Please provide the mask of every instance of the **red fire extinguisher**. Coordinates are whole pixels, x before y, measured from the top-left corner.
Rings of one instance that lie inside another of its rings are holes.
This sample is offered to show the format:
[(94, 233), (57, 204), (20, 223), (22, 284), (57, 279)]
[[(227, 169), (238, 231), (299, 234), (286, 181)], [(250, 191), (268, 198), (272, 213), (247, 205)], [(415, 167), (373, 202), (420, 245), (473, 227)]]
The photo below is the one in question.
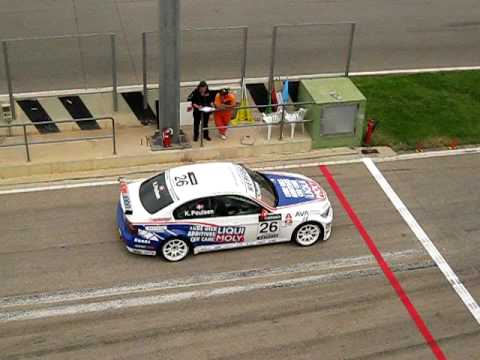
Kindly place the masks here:
[(163, 147), (168, 148), (166, 147), (171, 147), (172, 142), (173, 130), (172, 128), (164, 128), (162, 131), (162, 141)]
[(367, 125), (367, 130), (365, 136), (364, 143), (366, 146), (370, 146), (371, 144), (371, 142), (372, 136), (376, 126), (376, 122), (372, 119), (369, 119)]

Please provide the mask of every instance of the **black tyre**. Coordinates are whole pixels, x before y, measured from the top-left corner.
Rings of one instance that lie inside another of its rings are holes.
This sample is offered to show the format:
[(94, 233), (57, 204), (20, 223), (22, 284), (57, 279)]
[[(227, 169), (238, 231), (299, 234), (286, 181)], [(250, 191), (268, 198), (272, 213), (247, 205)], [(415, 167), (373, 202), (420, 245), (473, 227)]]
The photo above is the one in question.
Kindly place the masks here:
[(305, 247), (311, 246), (319, 240), (323, 238), (323, 227), (319, 223), (311, 222), (307, 222), (298, 226), (294, 232), (292, 237), (295, 242), (300, 246)]
[(164, 259), (171, 262), (177, 262), (183, 260), (189, 254), (190, 250), (190, 246), (188, 242), (182, 239), (171, 239), (166, 241), (163, 245), (161, 249), (161, 253)]

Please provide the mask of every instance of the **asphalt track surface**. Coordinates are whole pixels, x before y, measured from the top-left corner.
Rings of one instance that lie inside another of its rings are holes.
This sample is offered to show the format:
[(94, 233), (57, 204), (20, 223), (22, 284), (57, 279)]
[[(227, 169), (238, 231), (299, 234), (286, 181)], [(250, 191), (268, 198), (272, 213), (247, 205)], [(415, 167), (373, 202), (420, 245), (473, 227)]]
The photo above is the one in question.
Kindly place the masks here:
[[(313, 177), (325, 187), (333, 204), (335, 215), (332, 238), (307, 249), (285, 244), (193, 256), (178, 264), (167, 263), (159, 259), (128, 254), (118, 239), (114, 219), (114, 210), (118, 192), (116, 185), (2, 195), (0, 266), (0, 359), (134, 359), (435, 359), (434, 355), (406, 308), (376, 262), (357, 228), (347, 214), (319, 167), (290, 169)], [(480, 351), (480, 326), (364, 165), (364, 163), (327, 166), (328, 171), (390, 268), (439, 348), (447, 359), (476, 360)], [(478, 258), (480, 254), (480, 196), (478, 191), (480, 158), (477, 154), (451, 157), (377, 163), (378, 168), (420, 224), (475, 300), (480, 298), (480, 279)]]
[[(247, 0), (182, 0), (182, 27), (201, 27), (235, 25), (246, 25), (250, 28), (247, 72), (249, 77), (267, 76), (272, 26), (276, 24), (295, 23), (353, 21), (358, 24), (353, 55), (352, 71), (362, 71), (478, 65), (480, 54), (479, 38), (480, 24), (480, 7), (477, 0), (460, 0), (453, 2), (449, 0), (410, 0), (406, 1), (386, 0), (336, 0), (322, 1), (300, 0), (269, 0), (265, 1)], [(141, 32), (157, 30), (157, 0), (1, 0), (0, 5), (0, 38), (32, 37), (99, 32), (112, 32), (118, 35), (118, 68), (120, 85), (136, 85), (141, 83)], [(10, 44), (9, 52), (15, 92), (21, 92), (111, 86), (109, 39), (83, 39), (32, 43)], [(277, 75), (334, 72), (343, 71), (348, 31), (346, 27), (326, 28), (303, 31), (279, 32), (279, 51), (277, 59)], [(184, 35), (182, 67), (182, 80), (238, 78), (240, 72), (239, 51), (240, 33), (217, 33), (202, 35)], [(158, 47), (150, 47), (149, 52), (149, 82), (158, 82), (155, 64)], [(2, 60), (0, 72), (0, 93), (7, 93)], [(155, 39), (151, 39), (148, 46), (153, 46)]]

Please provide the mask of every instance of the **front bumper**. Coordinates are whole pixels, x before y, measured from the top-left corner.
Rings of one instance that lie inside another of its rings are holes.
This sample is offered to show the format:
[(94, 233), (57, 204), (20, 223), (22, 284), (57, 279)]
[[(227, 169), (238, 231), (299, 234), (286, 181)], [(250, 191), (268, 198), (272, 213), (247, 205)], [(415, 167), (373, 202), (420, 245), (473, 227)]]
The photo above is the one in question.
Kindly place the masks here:
[(328, 240), (330, 237), (331, 236), (332, 222), (325, 224), (324, 225), (324, 239), (322, 240)]
[(331, 205), (330, 204), (330, 209), (327, 215), (323, 220), (324, 234), (324, 240), (328, 240), (330, 238), (331, 234), (333, 219), (333, 209)]

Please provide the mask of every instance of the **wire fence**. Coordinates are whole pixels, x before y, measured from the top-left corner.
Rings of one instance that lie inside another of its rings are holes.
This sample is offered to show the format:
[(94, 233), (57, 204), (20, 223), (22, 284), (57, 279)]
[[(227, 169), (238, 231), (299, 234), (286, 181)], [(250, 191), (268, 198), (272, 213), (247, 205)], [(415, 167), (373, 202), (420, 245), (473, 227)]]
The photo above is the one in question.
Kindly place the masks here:
[[(4, 65), (4, 72), (13, 119), (16, 119), (15, 93), (41, 91), (48, 89), (63, 90), (104, 86), (111, 86), (113, 98), (113, 111), (118, 111), (118, 99), (117, 94), (118, 82), (116, 37), (114, 33), (91, 34), (69, 35), (26, 38), (5, 39), (1, 40)], [(110, 74), (110, 80), (109, 84), (99, 81), (95, 75), (99, 70), (104, 74)], [(72, 53), (77, 54), (74, 62), (72, 62)]]
[[(230, 78), (235, 79), (244, 76), (248, 28), (244, 26), (228, 26), (224, 27), (184, 28), (181, 34), (180, 54), (181, 66), (181, 81), (213, 80), (221, 78), (226, 79)], [(143, 71), (147, 73), (147, 81), (151, 83), (158, 83), (158, 70), (156, 66), (161, 52), (158, 32), (146, 32), (141, 35), (145, 45), (142, 56), (143, 62), (147, 64)]]
[[(247, 47), (248, 43), (248, 27), (242, 26), (229, 26), (225, 27), (184, 28), (181, 35), (180, 55), (181, 59), (180, 74), (182, 82), (190, 82), (203, 80), (230, 79), (244, 79), (246, 75)], [(160, 51), (159, 36), (158, 32), (143, 32), (142, 37), (142, 84), (144, 99), (144, 108), (148, 103), (148, 84), (158, 84), (159, 79), (158, 66)]]
[(347, 22), (345, 23), (314, 23), (277, 25), (273, 27), (270, 59), (269, 88), (271, 90), (274, 78), (313, 74), (339, 76), (349, 76), (356, 24)]
[[(28, 38), (2, 39), (1, 44), (4, 65), (0, 74), (0, 80), (4, 78), (14, 121), (16, 117), (15, 97), (17, 93), (51, 90), (64, 90), (111, 87), (113, 99), (113, 112), (118, 111), (118, 84), (129, 71), (123, 61), (118, 61), (119, 54), (117, 36), (113, 33), (94, 33)], [(272, 32), (269, 66), (269, 90), (271, 90), (274, 78), (287, 76), (320, 74), (349, 75), (355, 31), (355, 23), (316, 23), (312, 24), (275, 25)], [(249, 41), (247, 26), (229, 26), (225, 27), (187, 28), (182, 30), (180, 55), (181, 67), (181, 82), (191, 82), (203, 80), (231, 79), (243, 83), (247, 74), (247, 65)], [(148, 84), (158, 84), (159, 79), (158, 66), (161, 51), (158, 32), (144, 32), (139, 39), (141, 44), (141, 77), (144, 107), (148, 107)], [(302, 69), (295, 73), (292, 69)]]

